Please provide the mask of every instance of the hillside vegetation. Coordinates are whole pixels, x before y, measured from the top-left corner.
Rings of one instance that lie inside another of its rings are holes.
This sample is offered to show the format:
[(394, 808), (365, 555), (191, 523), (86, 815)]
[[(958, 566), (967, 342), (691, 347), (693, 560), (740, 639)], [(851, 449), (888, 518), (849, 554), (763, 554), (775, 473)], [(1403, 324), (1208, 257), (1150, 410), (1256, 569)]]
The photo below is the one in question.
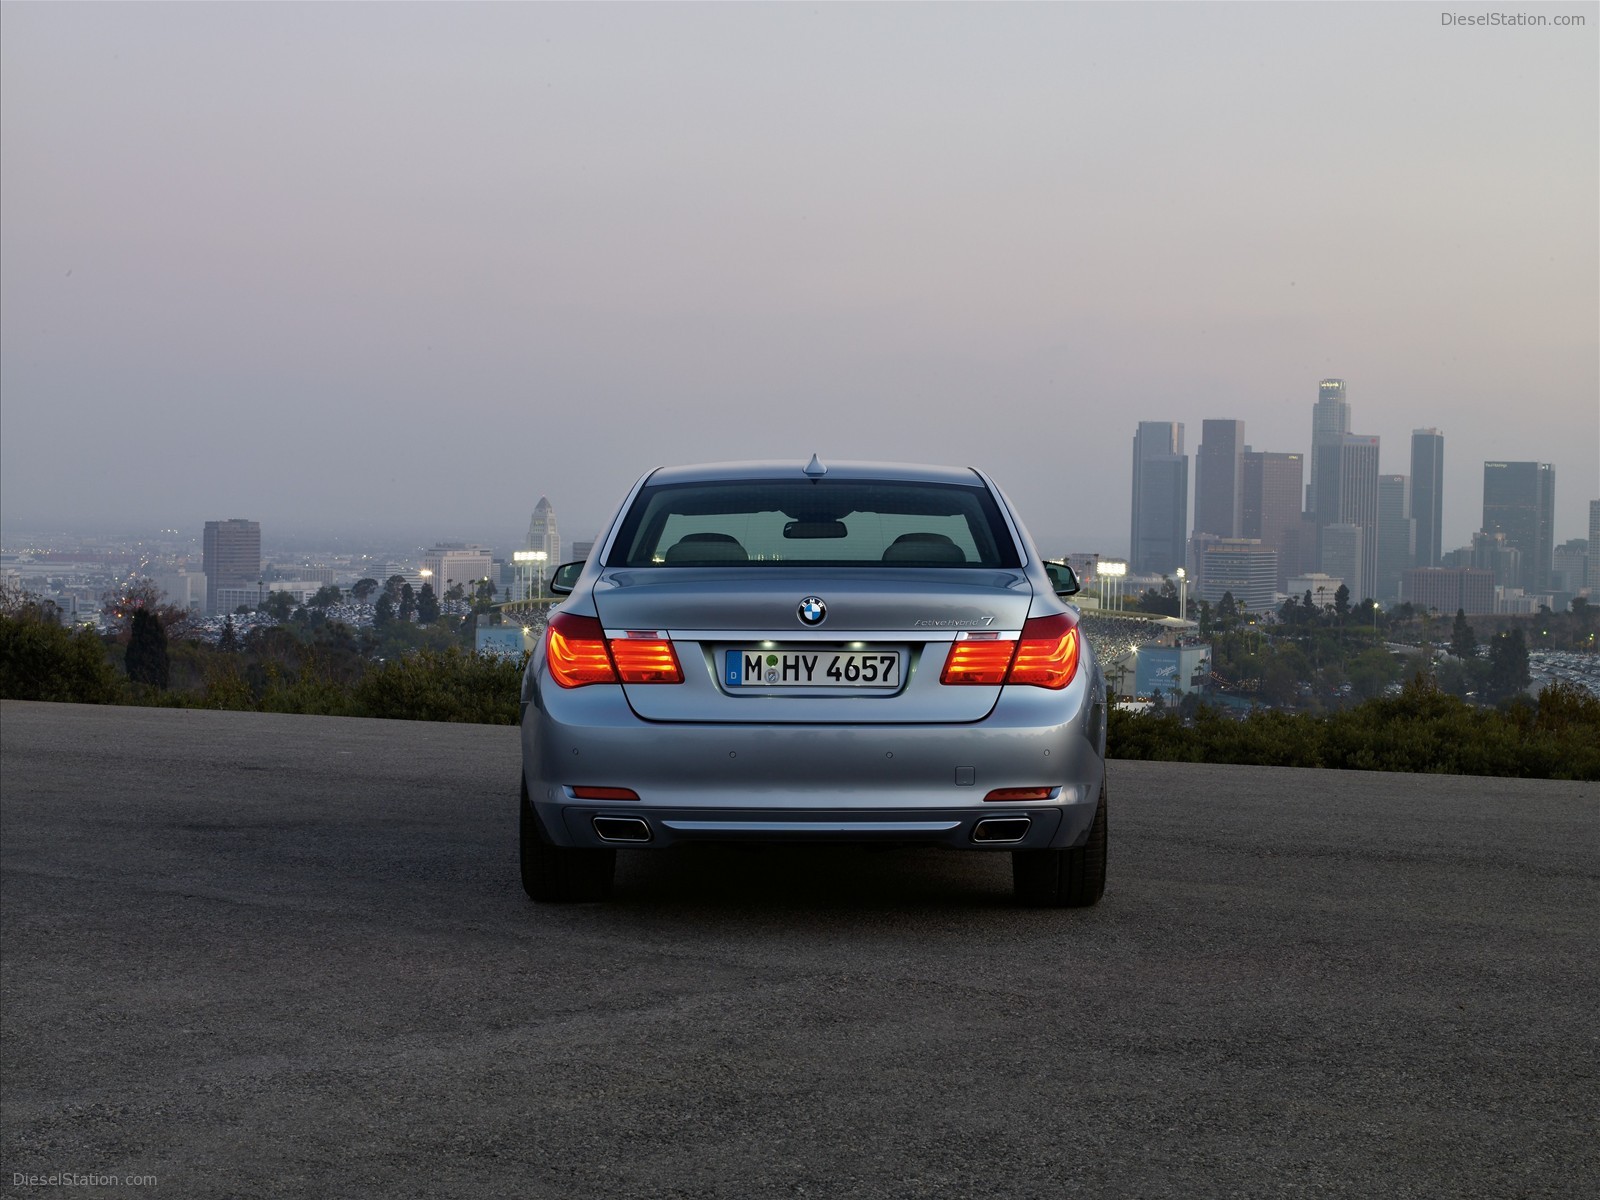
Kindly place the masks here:
[[(131, 621), (121, 633), (105, 639), (89, 630), (68, 631), (39, 606), (12, 603), (0, 616), (0, 697), (11, 699), (132, 704), (496, 724), (516, 724), (521, 663), (467, 651), (449, 638), (432, 638), (411, 625), (405, 640), (368, 645), (342, 624), (288, 625), (256, 630), (230, 647), (166, 640), (157, 621)], [(1116, 758), (1587, 780), (1600, 779), (1600, 699), (1566, 684), (1549, 687), (1534, 701), (1521, 696), (1494, 708), (1475, 707), (1443, 691), (1430, 676), (1414, 677), (1396, 697), (1376, 698), (1326, 715), (1258, 710), (1240, 719), (1202, 705), (1187, 716), (1174, 712), (1140, 715), (1114, 710), (1109, 725), (1110, 754)]]

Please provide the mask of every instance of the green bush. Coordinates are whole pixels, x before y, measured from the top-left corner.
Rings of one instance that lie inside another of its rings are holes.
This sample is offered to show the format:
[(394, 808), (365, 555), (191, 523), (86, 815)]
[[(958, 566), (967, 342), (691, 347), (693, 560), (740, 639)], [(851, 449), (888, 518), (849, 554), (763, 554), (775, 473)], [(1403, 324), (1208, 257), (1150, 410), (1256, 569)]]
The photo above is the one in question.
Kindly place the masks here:
[(68, 631), (41, 607), (23, 604), (0, 617), (0, 697), (8, 699), (87, 703), (114, 703), (124, 697), (124, 682), (110, 662), (105, 644), (91, 629)]
[(522, 666), (519, 662), (453, 649), (445, 651), (424, 651), (375, 666), (354, 686), (354, 702), (360, 715), (404, 719), (491, 724), (516, 724)]
[(1114, 710), (1108, 729), (1109, 754), (1114, 758), (1333, 768), (1337, 769), (1590, 780), (1600, 779), (1600, 699), (1568, 684), (1555, 684), (1545, 690), (1536, 705), (1522, 700), (1499, 710), (1476, 708), (1439, 690), (1430, 679), (1417, 677), (1396, 697), (1378, 699), (1326, 716), (1259, 710), (1238, 721), (1202, 705), (1188, 724), (1175, 714), (1136, 715)]

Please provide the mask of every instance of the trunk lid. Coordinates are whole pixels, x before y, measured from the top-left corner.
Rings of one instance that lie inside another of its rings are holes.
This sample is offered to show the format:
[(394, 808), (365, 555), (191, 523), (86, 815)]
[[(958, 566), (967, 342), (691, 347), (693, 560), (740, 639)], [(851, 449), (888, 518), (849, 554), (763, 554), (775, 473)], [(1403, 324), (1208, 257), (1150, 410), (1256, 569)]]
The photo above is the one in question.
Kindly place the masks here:
[[(940, 684), (948, 649), (960, 632), (997, 633), (1022, 629), (1033, 594), (1023, 571), (1002, 569), (831, 568), (794, 569), (741, 566), (607, 570), (592, 591), (597, 615), (611, 637), (650, 632), (671, 637), (685, 675), (683, 684), (624, 684), (629, 705), (644, 719), (670, 722), (849, 723), (879, 724), (977, 721), (989, 713), (998, 697), (999, 686)], [(823, 615), (814, 625), (800, 619), (803, 602), (820, 599)], [(739, 675), (740, 664), (755, 665), (752, 654), (771, 664), (769, 676)], [(894, 655), (893, 684), (876, 675), (887, 666)]]

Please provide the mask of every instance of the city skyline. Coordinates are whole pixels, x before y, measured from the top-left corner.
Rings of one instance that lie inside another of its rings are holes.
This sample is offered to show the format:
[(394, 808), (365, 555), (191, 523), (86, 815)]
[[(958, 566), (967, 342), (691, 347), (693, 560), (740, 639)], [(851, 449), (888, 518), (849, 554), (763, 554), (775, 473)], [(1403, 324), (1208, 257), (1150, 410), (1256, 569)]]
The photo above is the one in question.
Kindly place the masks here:
[(1422, 5), (672, 6), (3, 6), (0, 15), (0, 530), (185, 525), (239, 511), (277, 528), (514, 542), (539, 491), (553, 497), (570, 536), (588, 537), (637, 476), (662, 463), (765, 457), (961, 462), (988, 470), (1051, 547), (1124, 552), (1131, 421), (1243, 420), (1256, 451), (1311, 453), (1305, 395), (1323, 377), (1348, 380), (1354, 427), (1383, 441), (1382, 473), (1406, 472), (1410, 431), (1435, 426), (1447, 436), (1442, 544), (1463, 546), (1478, 528), (1482, 461), (1550, 461), (1559, 475), (1555, 539), (1582, 536), (1600, 483), (1600, 258), (1593, 211), (1600, 184), (1596, 9), (1582, 28), (1446, 28)]

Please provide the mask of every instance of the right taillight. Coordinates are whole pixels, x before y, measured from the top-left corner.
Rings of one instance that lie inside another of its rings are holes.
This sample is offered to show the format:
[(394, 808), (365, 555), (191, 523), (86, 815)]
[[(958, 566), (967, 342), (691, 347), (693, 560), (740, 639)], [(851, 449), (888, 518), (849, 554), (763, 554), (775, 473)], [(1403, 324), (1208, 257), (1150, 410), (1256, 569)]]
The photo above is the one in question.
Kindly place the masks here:
[(560, 687), (573, 688), (603, 683), (682, 683), (683, 674), (670, 640), (648, 633), (630, 633), (625, 637), (608, 639), (598, 619), (559, 612), (550, 620), (546, 635), (546, 660), (551, 676)]
[(1079, 655), (1079, 633), (1076, 620), (1068, 613), (1026, 620), (1019, 639), (1012, 639), (982, 634), (971, 635), (952, 643), (941, 678), (943, 685), (978, 684), (984, 685), (1020, 684), (1058, 690), (1067, 686), (1075, 676)]

